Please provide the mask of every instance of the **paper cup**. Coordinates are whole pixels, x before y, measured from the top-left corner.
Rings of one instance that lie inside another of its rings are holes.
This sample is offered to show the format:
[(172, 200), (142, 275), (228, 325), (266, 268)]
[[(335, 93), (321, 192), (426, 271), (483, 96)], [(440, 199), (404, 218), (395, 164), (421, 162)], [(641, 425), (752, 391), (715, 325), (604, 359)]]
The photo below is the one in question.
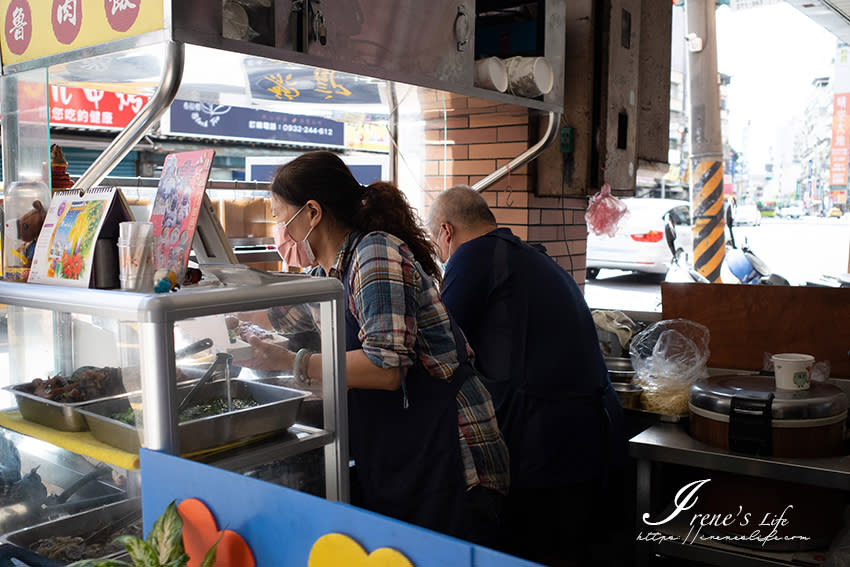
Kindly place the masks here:
[(550, 64), (544, 57), (512, 57), (505, 61), (509, 84), (509, 93), (526, 97), (536, 97), (550, 92), (554, 83), (554, 74)]
[(499, 57), (489, 57), (475, 61), (474, 84), (477, 87), (504, 92), (508, 86), (508, 79), (507, 70), (504, 62)]
[(790, 390), (804, 390), (809, 389), (811, 380), (811, 371), (815, 361), (814, 356), (806, 354), (790, 353), (784, 353), (782, 354), (776, 354), (771, 357), (774, 366), (776, 386), (777, 389)]

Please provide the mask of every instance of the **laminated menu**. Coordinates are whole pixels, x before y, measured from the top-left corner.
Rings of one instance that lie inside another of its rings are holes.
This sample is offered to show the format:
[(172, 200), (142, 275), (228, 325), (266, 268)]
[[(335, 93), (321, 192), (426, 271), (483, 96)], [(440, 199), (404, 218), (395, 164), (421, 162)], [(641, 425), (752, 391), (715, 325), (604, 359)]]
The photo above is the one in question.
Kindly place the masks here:
[(54, 193), (36, 244), (28, 282), (78, 287), (117, 287), (117, 254), (116, 243), (119, 222), (133, 220), (133, 215), (121, 190), (115, 187), (95, 187), (83, 192), (76, 190), (59, 191)]
[(192, 246), (198, 217), (214, 155), (214, 149), (170, 154), (166, 156), (151, 214), (150, 221), (153, 225), (154, 243), (154, 257), (156, 270), (172, 270), (176, 274), (178, 283), (182, 283)]

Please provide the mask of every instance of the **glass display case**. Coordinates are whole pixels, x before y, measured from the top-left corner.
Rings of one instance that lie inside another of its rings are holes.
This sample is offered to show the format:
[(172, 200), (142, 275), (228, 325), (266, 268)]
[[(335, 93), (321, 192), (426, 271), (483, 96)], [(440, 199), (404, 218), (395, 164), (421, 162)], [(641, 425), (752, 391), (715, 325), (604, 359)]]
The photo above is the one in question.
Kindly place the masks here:
[[(348, 501), (348, 473), (346, 417), (342, 324), (343, 288), (337, 280), (299, 275), (262, 273), (245, 266), (210, 266), (200, 284), (162, 295), (109, 290), (77, 289), (27, 283), (0, 282), (0, 296), (5, 304), (8, 351), (0, 354), (3, 409), (0, 414), (0, 525), (7, 532), (66, 514), (138, 496), (138, 449), (143, 447), (175, 454), (333, 499)], [(321, 354), (322, 377), (309, 383), (294, 378), (291, 367), (262, 372), (249, 369), (257, 352), (249, 342), (256, 338), (281, 351), (294, 352), (306, 347)]]

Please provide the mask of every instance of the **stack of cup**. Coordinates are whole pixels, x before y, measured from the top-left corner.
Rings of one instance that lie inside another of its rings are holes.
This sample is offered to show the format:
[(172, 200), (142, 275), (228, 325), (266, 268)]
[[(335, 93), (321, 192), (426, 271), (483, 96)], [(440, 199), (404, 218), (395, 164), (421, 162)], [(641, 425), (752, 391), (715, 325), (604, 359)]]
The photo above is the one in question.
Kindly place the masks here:
[(155, 268), (153, 258), (153, 224), (149, 222), (120, 222), (119, 227), (119, 233), (118, 248), (120, 285), (121, 289), (148, 293), (153, 291), (153, 281)]

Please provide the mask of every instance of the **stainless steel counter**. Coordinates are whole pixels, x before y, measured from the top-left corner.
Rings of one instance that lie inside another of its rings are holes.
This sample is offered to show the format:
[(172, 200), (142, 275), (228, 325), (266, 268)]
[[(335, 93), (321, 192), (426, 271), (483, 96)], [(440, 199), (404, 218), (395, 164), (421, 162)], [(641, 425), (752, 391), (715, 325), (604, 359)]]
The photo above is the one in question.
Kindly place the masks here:
[(640, 460), (667, 463), (794, 482), (850, 491), (850, 455), (828, 458), (800, 459), (745, 456), (713, 447), (692, 438), (687, 432), (686, 427), (680, 424), (658, 423), (630, 440), (630, 454)]
[[(657, 423), (632, 438), (629, 444), (630, 455), (637, 460), (637, 480), (636, 534), (654, 531), (642, 522), (642, 515), (653, 510), (653, 473), (666, 464), (779, 480), (850, 492), (850, 455), (830, 458), (800, 459), (746, 456), (711, 446), (689, 437), (686, 423)], [(791, 553), (772, 553), (722, 545), (695, 545), (683, 542), (682, 537), (639, 540), (635, 548), (637, 566), (647, 565), (654, 554), (725, 567), (785, 566), (796, 565), (800, 557)], [(663, 532), (674, 535), (672, 522)]]

